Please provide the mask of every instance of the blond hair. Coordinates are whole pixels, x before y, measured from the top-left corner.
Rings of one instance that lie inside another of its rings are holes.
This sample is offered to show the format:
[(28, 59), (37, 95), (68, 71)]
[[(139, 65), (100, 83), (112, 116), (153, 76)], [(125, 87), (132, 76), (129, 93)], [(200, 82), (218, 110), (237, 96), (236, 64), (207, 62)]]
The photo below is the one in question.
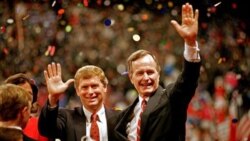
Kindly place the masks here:
[(32, 100), (32, 96), (29, 94), (30, 93), (20, 86), (12, 84), (4, 84), (0, 85), (0, 120), (3, 121), (15, 120), (17, 117), (19, 112), (25, 107), (31, 105), (29, 104)]
[(99, 67), (92, 65), (86, 65), (88, 66), (84, 66), (79, 69), (78, 70), (76, 73), (74, 79), (75, 77), (75, 87), (76, 89), (78, 85), (79, 87), (79, 83), (81, 79), (89, 79), (89, 78), (97, 76), (100, 80), (102, 84), (106, 87), (108, 84), (108, 80), (106, 76), (105, 75), (104, 71)]

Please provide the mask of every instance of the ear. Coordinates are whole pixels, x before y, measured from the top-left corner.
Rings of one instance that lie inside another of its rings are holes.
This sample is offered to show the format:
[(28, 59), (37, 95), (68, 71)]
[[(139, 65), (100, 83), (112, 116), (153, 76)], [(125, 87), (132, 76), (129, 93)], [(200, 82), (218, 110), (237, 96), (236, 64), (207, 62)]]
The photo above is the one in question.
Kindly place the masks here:
[(108, 91), (108, 86), (104, 86), (104, 92), (107, 93)]
[(132, 73), (128, 73), (128, 76), (131, 83), (134, 84), (132, 80), (133, 80), (132, 77)]
[(29, 109), (30, 110), (28, 107), (29, 106), (26, 106), (22, 108), (18, 114), (18, 118), (21, 119), (22, 119), (26, 116), (28, 115), (26, 114), (30, 115)]
[(27, 115), (29, 112), (30, 114), (30, 108), (27, 106), (25, 106), (22, 110), (21, 112), (23, 116), (25, 113)]
[(75, 91), (78, 97), (79, 95), (80, 97), (80, 92), (78, 88), (75, 87)]
[(78, 96), (79, 96), (79, 91), (78, 86), (74, 85), (75, 91)]

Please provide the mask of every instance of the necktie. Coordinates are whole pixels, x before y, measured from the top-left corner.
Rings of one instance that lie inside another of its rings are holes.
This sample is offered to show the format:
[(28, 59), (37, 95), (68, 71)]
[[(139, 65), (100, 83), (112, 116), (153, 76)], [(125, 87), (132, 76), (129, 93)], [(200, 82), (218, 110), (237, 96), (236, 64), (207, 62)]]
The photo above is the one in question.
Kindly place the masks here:
[(141, 122), (141, 118), (142, 114), (144, 111), (146, 107), (147, 101), (144, 99), (143, 98), (141, 105), (141, 110), (138, 121), (137, 132), (137, 141), (140, 141), (140, 136)]
[(93, 113), (91, 116), (91, 124), (90, 133), (90, 137), (95, 141), (99, 141), (99, 129), (97, 124), (98, 116), (96, 113)]

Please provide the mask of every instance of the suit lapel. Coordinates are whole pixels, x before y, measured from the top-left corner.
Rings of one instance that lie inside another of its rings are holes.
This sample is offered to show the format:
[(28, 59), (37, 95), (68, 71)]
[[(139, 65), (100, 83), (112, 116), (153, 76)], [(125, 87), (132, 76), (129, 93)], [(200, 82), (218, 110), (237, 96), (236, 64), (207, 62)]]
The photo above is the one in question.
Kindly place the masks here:
[[(162, 97), (164, 90), (162, 87), (159, 87), (155, 93), (155, 94), (150, 97), (145, 110), (142, 115), (142, 119), (141, 128), (142, 135), (143, 135), (149, 115), (164, 104), (165, 103), (161, 102), (163, 97)], [(133, 111), (136, 104), (137, 104), (139, 100), (138, 96), (137, 98), (133, 103), (133, 104), (128, 107), (122, 116), (121, 120), (119, 121), (115, 128), (115, 130), (117, 133), (123, 140), (127, 140), (126, 131), (127, 123), (130, 122), (133, 117)]]
[(110, 140), (110, 141), (114, 140), (114, 129), (116, 124), (117, 116), (118, 113), (115, 113), (118, 111), (114, 111), (110, 109), (106, 108), (105, 107), (105, 112), (107, 123), (107, 128), (108, 140)]
[(82, 106), (81, 108), (79, 107), (75, 109), (76, 114), (77, 113), (74, 120), (75, 124), (74, 122), (75, 127), (75, 131), (76, 139), (78, 140), (82, 140), (80, 139), (84, 136), (86, 136), (86, 118), (84, 113), (83, 112)]
[(159, 87), (155, 93), (155, 94), (150, 97), (148, 101), (147, 106), (143, 114), (146, 113), (144, 114), (148, 114), (152, 112), (156, 109), (157, 105), (159, 107), (161, 103), (159, 103), (162, 97), (163, 88), (161, 87)]
[(159, 87), (155, 93), (155, 94), (150, 97), (145, 110), (142, 115), (141, 130), (141, 134), (142, 136), (145, 129), (146, 129), (146, 125), (149, 117), (151, 113), (152, 113), (164, 104), (162, 101), (164, 101), (162, 95), (163, 97), (164, 89), (161, 87)]
[(138, 96), (137, 99), (123, 112), (121, 113), (124, 115), (119, 115), (123, 117), (118, 121), (118, 122), (115, 128), (115, 131), (117, 134), (121, 139), (122, 140), (127, 140), (126, 127), (127, 129), (127, 123), (131, 121), (134, 115), (133, 116), (133, 111), (135, 106), (139, 100)]

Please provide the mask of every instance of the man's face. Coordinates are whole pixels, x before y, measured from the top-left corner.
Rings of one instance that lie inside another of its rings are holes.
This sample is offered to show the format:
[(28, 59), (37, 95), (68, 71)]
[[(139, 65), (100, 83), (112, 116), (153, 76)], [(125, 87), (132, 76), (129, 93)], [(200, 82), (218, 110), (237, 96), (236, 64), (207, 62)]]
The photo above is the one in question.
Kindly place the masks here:
[(77, 91), (76, 89), (77, 94), (80, 98), (82, 103), (88, 110), (92, 112), (98, 110), (101, 106), (103, 102), (103, 99), (107, 91), (107, 87), (106, 87), (101, 83), (100, 79), (96, 76), (95, 76), (88, 79), (82, 79), (79, 81), (79, 85), (77, 87)]
[(156, 63), (150, 55), (147, 55), (143, 57), (136, 60), (132, 62), (132, 68), (131, 66), (132, 74), (129, 74), (132, 84), (134, 85), (138, 92), (142, 97), (146, 96), (146, 97), (150, 96), (153, 92), (155, 92), (159, 85), (159, 73), (156, 68), (157, 68), (157, 64)]

